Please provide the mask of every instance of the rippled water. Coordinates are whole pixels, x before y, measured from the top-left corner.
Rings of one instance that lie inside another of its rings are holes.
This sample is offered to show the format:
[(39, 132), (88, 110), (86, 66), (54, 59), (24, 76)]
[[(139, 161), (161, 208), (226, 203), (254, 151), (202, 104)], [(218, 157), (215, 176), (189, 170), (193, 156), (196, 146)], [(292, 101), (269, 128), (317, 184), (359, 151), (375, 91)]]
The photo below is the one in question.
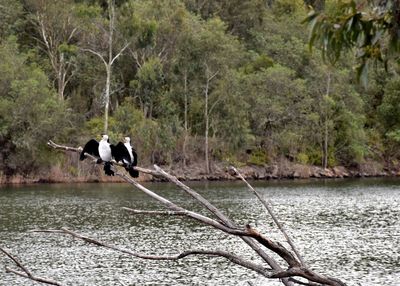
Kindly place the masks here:
[[(176, 217), (166, 217), (132, 216), (120, 209), (124, 206), (141, 209), (163, 209), (160, 205), (126, 184), (96, 184), (68, 185), (64, 184), (0, 188), (0, 244), (17, 256), (36, 274), (57, 280), (66, 285), (108, 286), (115, 285), (248, 285), (247, 280), (256, 285), (281, 285), (230, 263), (220, 258), (190, 257), (179, 262), (142, 260), (90, 245), (63, 235), (26, 232), (36, 228), (57, 228), (65, 226), (112, 244), (149, 254), (171, 254), (190, 249), (226, 249), (256, 261), (256, 257), (241, 240), (230, 237), (190, 220)], [(275, 212), (290, 232), (308, 265), (319, 272), (340, 278), (350, 285), (400, 285), (400, 180), (390, 179), (362, 179), (362, 180), (261, 182), (253, 183), (262, 194), (272, 200)], [(273, 239), (283, 239), (256, 199), (239, 183), (197, 183), (192, 186), (239, 223), (251, 223)], [(148, 184), (147, 186), (182, 206), (199, 210), (199, 206), (179, 190), (169, 184)], [(14, 266), (0, 254), (0, 285), (39, 285), (5, 272), (4, 265)]]

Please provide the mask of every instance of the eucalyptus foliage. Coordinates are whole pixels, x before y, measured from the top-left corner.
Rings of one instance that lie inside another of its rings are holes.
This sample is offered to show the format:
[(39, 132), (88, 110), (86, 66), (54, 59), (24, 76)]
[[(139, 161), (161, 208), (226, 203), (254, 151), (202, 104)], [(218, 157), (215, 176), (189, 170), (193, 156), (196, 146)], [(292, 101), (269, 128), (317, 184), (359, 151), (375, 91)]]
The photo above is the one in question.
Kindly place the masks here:
[[(387, 1), (377, 6), (369, 1), (291, 1), (287, 0), (261, 1), (121, 0), (117, 1), (93, 0), (63, 0), (64, 6), (39, 0), (0, 2), (0, 140), (3, 147), (0, 153), (0, 171), (8, 175), (46, 170), (48, 161), (58, 159), (47, 156), (45, 140), (58, 138), (74, 144), (82, 144), (89, 138), (97, 138), (102, 133), (105, 102), (105, 85), (104, 64), (95, 52), (100, 53), (104, 59), (123, 51), (112, 65), (109, 95), (109, 136), (114, 143), (129, 135), (139, 154), (140, 163), (178, 164), (203, 163), (205, 134), (209, 137), (210, 160), (233, 162), (238, 165), (252, 164), (265, 165), (283, 159), (304, 164), (356, 166), (370, 160), (396, 161), (400, 139), (400, 125), (398, 99), (399, 71), (396, 61), (398, 52), (397, 1)], [(361, 74), (366, 74), (365, 65), (374, 59), (387, 64), (387, 74), (382, 66), (370, 71), (368, 87), (360, 85), (352, 69), (355, 62), (349, 51), (355, 49)], [(108, 50), (110, 12), (111, 7), (115, 12), (112, 46)], [(52, 46), (48, 47), (44, 39), (53, 39)], [(40, 23), (48, 23), (44, 30), (40, 28)], [(309, 53), (309, 43), (313, 48), (313, 53)], [(43, 36), (43, 31), (52, 35)], [(311, 11), (309, 5), (317, 8)], [(60, 97), (60, 83), (63, 87)]]

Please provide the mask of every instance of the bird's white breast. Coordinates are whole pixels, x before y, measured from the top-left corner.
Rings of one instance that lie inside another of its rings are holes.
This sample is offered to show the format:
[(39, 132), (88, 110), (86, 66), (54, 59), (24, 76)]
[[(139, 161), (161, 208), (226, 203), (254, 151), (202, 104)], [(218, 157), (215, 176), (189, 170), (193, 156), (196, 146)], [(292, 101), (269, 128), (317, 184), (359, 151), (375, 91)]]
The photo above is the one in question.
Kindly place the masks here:
[(133, 158), (132, 147), (130, 144), (131, 143), (124, 143), (124, 144), (128, 151), (131, 159), (131, 162), (133, 162)]
[(101, 140), (99, 144), (99, 153), (100, 157), (102, 160), (107, 162), (111, 160), (111, 150), (110, 145), (107, 141)]

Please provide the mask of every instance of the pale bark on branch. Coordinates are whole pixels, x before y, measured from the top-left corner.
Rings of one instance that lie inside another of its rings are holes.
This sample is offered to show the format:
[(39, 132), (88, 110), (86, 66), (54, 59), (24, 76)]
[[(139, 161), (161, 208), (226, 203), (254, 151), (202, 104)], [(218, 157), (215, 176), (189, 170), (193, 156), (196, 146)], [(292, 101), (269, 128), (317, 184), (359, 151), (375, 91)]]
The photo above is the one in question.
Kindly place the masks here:
[(6, 266), (5, 268), (7, 272), (9, 272), (28, 279), (45, 284), (51, 285), (62, 286), (62, 284), (56, 281), (47, 278), (41, 277), (35, 275), (30, 271), (15, 257), (7, 251), (4, 248), (0, 247), (0, 252), (1, 252), (6, 256), (13, 261), (16, 266), (22, 270), (23, 271), (19, 271)]
[(145, 210), (141, 210), (133, 209), (125, 207), (122, 207), (123, 210), (127, 211), (131, 214), (139, 214), (152, 215), (156, 215), (175, 216), (187, 216), (187, 213), (184, 211), (157, 211)]
[[(131, 183), (144, 192), (157, 200), (173, 211), (185, 212), (185, 215), (189, 217), (218, 229), (228, 234), (239, 236), (243, 239), (248, 238), (253, 238), (262, 245), (276, 253), (287, 262), (290, 267), (300, 267), (300, 264), (291, 252), (278, 243), (271, 240), (261, 234), (255, 229), (247, 226), (245, 230), (242, 230), (228, 220), (221, 220), (221, 223), (205, 216), (182, 208), (149, 190), (138, 183), (126, 175), (115, 171), (116, 175)], [(181, 183), (188, 191), (191, 194), (198, 200), (204, 200), (204, 203), (208, 206), (208, 210), (217, 209), (203, 197), (192, 189), (182, 183)], [(171, 176), (172, 182), (180, 182), (174, 177), (168, 174), (163, 170), (157, 166), (155, 166), (156, 170), (169, 176)], [(222, 213), (221, 212), (221, 217), (226, 218)], [(281, 269), (273, 269), (277, 271), (281, 271)]]
[(302, 257), (296, 247), (294, 243), (287, 233), (285, 229), (276, 216), (273, 211), (269, 201), (265, 200), (247, 181), (243, 176), (236, 168), (232, 167), (231, 168), (234, 172), (247, 186), (250, 192), (254, 194), (266, 209), (274, 222), (282, 233), (289, 244), (293, 250), (303, 266), (305, 266), (305, 263)]
[[(230, 227), (236, 227), (235, 223), (232, 221), (217, 208), (213, 205), (206, 199), (198, 193), (191, 188), (184, 184), (175, 177), (169, 174), (157, 166), (155, 164), (155, 170), (159, 172), (161, 176), (162, 176), (178, 186), (186, 193), (192, 197), (203, 206), (207, 209), (220, 220), (226, 225)], [(282, 271), (282, 269), (278, 262), (264, 251), (258, 243), (248, 237), (241, 237), (241, 239), (253, 249), (270, 267), (276, 271)], [(284, 279), (282, 281), (286, 286), (294, 284)]]
[(94, 238), (86, 236), (70, 230), (66, 228), (62, 228), (58, 230), (32, 230), (32, 232), (38, 232), (63, 234), (67, 234), (91, 244), (101, 247), (107, 248), (122, 253), (139, 258), (149, 260), (171, 260), (176, 261), (192, 255), (202, 255), (216, 257), (222, 257), (227, 259), (233, 263), (257, 272), (262, 275), (268, 277), (273, 275), (270, 270), (262, 266), (252, 262), (245, 260), (237, 255), (221, 250), (190, 250), (184, 251), (174, 255), (149, 255), (136, 252), (106, 243)]

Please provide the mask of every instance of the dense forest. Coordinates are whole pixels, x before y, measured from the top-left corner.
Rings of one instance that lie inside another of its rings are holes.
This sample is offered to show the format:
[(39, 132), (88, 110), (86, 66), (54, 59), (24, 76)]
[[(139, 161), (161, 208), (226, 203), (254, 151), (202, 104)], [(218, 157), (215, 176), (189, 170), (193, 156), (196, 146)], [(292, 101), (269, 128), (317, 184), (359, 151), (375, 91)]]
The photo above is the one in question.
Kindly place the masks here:
[(304, 21), (311, 9), (311, 4), (332, 14), (336, 13), (337, 1), (257, 0), (246, 1), (236, 0), (73, 0), (0, 0), (0, 172), (1, 176), (30, 175), (50, 170), (56, 164), (72, 175), (78, 171), (68, 164), (64, 156), (58, 156), (45, 145), (50, 138), (75, 147), (106, 132), (114, 143), (129, 135), (139, 155), (139, 165), (156, 164), (187, 166), (196, 163), (204, 164), (206, 172), (212, 171), (212, 162), (226, 162), (240, 167), (247, 164), (267, 165), (278, 160), (326, 167), (340, 166), (354, 167), (371, 162), (393, 169), (398, 165), (400, 134), (400, 80), (397, 64), (376, 65), (368, 71), (368, 84), (361, 84), (355, 71), (356, 59), (352, 50), (345, 53), (334, 63), (324, 60), (321, 51), (315, 46), (311, 53), (309, 45), (309, 27)]

